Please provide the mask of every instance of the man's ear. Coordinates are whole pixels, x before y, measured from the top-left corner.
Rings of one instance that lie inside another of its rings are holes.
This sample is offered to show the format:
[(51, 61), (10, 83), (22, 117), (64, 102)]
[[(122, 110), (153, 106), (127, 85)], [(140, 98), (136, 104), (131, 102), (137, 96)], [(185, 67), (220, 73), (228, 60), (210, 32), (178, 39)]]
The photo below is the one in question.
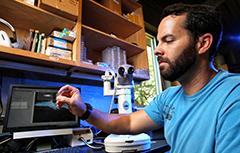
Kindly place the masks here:
[(197, 44), (197, 49), (199, 54), (203, 54), (207, 52), (205, 51), (208, 51), (212, 44), (213, 38), (212, 34), (208, 33), (207, 33), (203, 34), (203, 35), (199, 37)]

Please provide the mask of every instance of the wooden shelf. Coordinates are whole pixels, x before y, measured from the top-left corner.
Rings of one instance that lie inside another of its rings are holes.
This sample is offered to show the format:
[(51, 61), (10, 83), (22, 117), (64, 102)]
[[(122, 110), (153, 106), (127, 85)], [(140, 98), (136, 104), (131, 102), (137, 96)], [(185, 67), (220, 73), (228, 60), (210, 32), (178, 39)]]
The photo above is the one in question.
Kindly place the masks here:
[(24, 63), (29, 63), (51, 67), (69, 68), (76, 65), (76, 64), (74, 61), (58, 58), (48, 56), (44, 54), (36, 53), (33, 52), (20, 49), (6, 47), (4, 46), (0, 46), (0, 55), (1, 59), (6, 59), (10, 61), (20, 61)]
[(83, 5), (83, 24), (87, 25), (94, 28), (106, 32), (104, 33), (113, 34), (117, 36), (117, 37), (125, 39), (126, 38), (140, 30), (142, 27), (136, 24), (129, 21), (125, 18), (122, 16), (103, 6), (92, 0), (85, 0), (85, 5)]
[[(103, 6), (93, 0), (81, 0), (79, 5), (80, 9), (79, 13), (78, 20), (75, 22), (32, 5), (23, 2), (23, 0), (1, 0), (0, 5), (0, 17), (11, 23), (17, 30), (17, 36), (23, 39), (25, 38), (25, 33), (30, 29), (35, 29), (48, 35), (54, 30), (66, 28), (73, 29), (73, 28), (77, 31), (77, 38), (74, 42), (73, 57), (74, 61), (60, 58), (52, 57), (46, 55), (25, 50), (1, 46), (0, 47), (0, 55), (1, 61), (7, 61), (8, 65), (4, 65), (1, 67), (8, 69), (16, 69), (39, 73), (51, 74), (65, 76), (69, 76), (75, 73), (80, 74), (82, 72), (96, 76), (103, 75), (107, 68), (98, 66), (93, 64), (88, 64), (80, 61), (79, 57), (81, 45), (80, 40), (83, 34), (85, 45), (89, 50), (88, 58), (95, 62), (101, 60), (101, 51), (108, 47), (117, 46), (126, 51), (128, 60), (145, 52), (145, 48), (133, 44), (128, 41), (128, 38), (134, 36), (143, 30), (143, 40), (145, 40), (144, 27), (127, 20), (126, 18)], [(126, 11), (134, 11), (135, 9), (139, 10), (142, 6), (138, 4), (130, 2), (127, 0), (123, 0), (123, 6)], [(137, 80), (144, 80), (148, 79), (141, 76), (135, 76), (133, 77)], [(115, 34), (118, 37), (114, 37), (109, 34)], [(55, 73), (49, 69), (56, 69)], [(141, 44), (139, 41), (132, 41)], [(136, 67), (139, 65), (132, 64)], [(83, 19), (82, 23), (80, 19)]]
[(60, 29), (67, 28), (72, 29), (76, 23), (72, 21), (54, 14), (39, 8), (23, 2), (20, 0), (1, 0), (0, 7), (0, 17), (6, 20), (11, 23), (14, 27), (18, 27), (23, 29), (27, 29), (27, 30), (31, 28), (40, 30), (40, 32), (43, 32), (48, 35), (54, 29)]
[[(23, 50), (19, 49), (6, 47), (4, 46), (0, 46), (0, 55), (1, 59), (5, 59), (9, 61), (9, 62), (7, 63), (11, 63), (10, 61), (17, 62), (23, 62), (19, 65), (25, 65), (22, 63), (30, 64), (34, 64), (31, 66), (34, 67), (34, 65), (38, 65), (38, 71), (37, 69), (36, 72), (40, 72), (42, 73), (44, 71), (43, 68), (39, 69), (40, 66), (45, 66), (46, 68), (44, 69), (47, 69), (47, 67), (52, 67), (59, 68), (75, 72), (85, 72), (93, 74), (104, 74), (104, 73), (107, 69), (108, 68), (98, 66), (93, 64), (87, 64), (82, 62), (78, 63), (78, 64), (73, 61), (57, 58), (50, 57), (46, 55)], [(150, 79), (148, 78), (142, 78), (144, 77), (134, 75), (135, 80), (141, 80), (139, 81)], [(52, 70), (46, 73), (52, 74), (53, 72)], [(26, 69), (26, 66), (22, 67)], [(29, 70), (34, 72), (35, 70)]]
[[(93, 74), (104, 75), (105, 71), (109, 68), (103, 67), (102, 67), (92, 64), (88, 64), (81, 62), (80, 63), (77, 68), (76, 66), (73, 70), (76, 72), (78, 71), (83, 72), (87, 72)], [(151, 79), (148, 77), (150, 76), (144, 76), (140, 74), (137, 75), (135, 72), (133, 75), (135, 81), (143, 81)]]
[(86, 25), (82, 25), (82, 32), (84, 37), (84, 41), (87, 48), (94, 51), (101, 51), (108, 47), (114, 46), (118, 46), (122, 49), (126, 50), (127, 57), (130, 57), (144, 51), (144, 49), (130, 43), (124, 40), (117, 38), (113, 37), (110, 35), (103, 32), (87, 26)]
[(141, 4), (135, 2), (130, 0), (121, 0), (122, 4), (122, 11), (126, 13), (130, 13), (133, 12), (139, 8), (142, 7)]
[[(80, 64), (73, 70), (77, 71), (79, 70), (81, 72), (85, 71), (83, 72), (85, 72), (97, 74), (104, 75), (105, 71), (109, 68), (97, 66), (97, 65), (82, 63), (81, 61)], [(137, 75), (135, 72), (133, 75), (135, 81), (143, 81), (151, 79), (149, 77), (149, 76), (144, 75), (146, 76), (144, 76), (140, 74)]]
[[(98, 66), (91, 64), (87, 64), (82, 62), (78, 63), (74, 62), (74, 61), (58, 58), (48, 56), (44, 54), (36, 53), (33, 52), (20, 49), (6, 47), (0, 45), (0, 55), (1, 59), (5, 59), (9, 61), (26, 63), (29, 64), (39, 65), (48, 67), (52, 67), (68, 69), (71, 71), (78, 71), (91, 73), (96, 74), (102, 74), (105, 72), (106, 68)], [(51, 73), (53, 72), (48, 72)]]
[(107, 69), (108, 68), (98, 66), (93, 64), (89, 64), (81, 62), (80, 62), (76, 68), (76, 71), (78, 71), (78, 70), (82, 72), (86, 72), (94, 74), (104, 74), (104, 73)]

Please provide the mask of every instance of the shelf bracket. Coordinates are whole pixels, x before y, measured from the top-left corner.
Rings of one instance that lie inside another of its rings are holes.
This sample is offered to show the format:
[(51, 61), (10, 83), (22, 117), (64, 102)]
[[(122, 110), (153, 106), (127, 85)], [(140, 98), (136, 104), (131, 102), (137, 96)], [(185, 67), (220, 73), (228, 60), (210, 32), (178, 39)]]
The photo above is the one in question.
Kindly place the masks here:
[(77, 68), (76, 67), (72, 67), (66, 70), (67, 72), (66, 73), (66, 77), (71, 77), (71, 76), (73, 73)]

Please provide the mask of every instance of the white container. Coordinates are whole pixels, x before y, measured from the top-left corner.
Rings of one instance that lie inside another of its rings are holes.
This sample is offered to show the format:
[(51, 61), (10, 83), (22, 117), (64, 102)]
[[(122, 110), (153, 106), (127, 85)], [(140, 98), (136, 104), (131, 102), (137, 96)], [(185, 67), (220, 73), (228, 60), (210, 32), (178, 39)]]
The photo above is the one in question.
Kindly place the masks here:
[(134, 135), (119, 135), (111, 134), (105, 138), (104, 143), (105, 147), (105, 151), (108, 152), (128, 152), (132, 151), (137, 152), (141, 151), (148, 150), (151, 148), (151, 141), (150, 136), (144, 133), (140, 133), (142, 134)]

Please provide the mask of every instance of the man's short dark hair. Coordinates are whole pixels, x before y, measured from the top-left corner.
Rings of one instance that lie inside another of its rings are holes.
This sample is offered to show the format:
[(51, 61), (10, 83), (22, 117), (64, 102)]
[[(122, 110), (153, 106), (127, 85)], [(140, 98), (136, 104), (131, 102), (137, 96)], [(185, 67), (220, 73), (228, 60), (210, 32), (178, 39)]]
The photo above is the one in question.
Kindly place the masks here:
[(193, 37), (195, 41), (197, 41), (199, 37), (206, 33), (208, 33), (212, 34), (213, 38), (213, 42), (211, 46), (209, 51), (209, 55), (210, 61), (213, 61), (215, 55), (221, 40), (222, 34), (222, 24), (221, 20), (220, 13), (216, 11), (214, 7), (208, 5), (198, 4), (194, 4), (192, 5), (188, 4), (184, 4), (178, 3), (180, 4), (174, 4), (167, 7), (163, 10), (161, 17), (162, 19), (167, 16), (170, 15), (174, 15), (178, 16), (186, 13), (185, 28), (190, 32)]

